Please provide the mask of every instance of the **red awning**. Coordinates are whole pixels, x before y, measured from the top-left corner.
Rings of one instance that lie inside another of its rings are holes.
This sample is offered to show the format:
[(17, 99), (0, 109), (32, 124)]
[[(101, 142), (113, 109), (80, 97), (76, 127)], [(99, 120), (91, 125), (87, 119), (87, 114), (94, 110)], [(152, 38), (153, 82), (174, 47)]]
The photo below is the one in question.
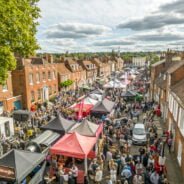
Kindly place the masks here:
[(95, 137), (89, 137), (83, 136), (75, 132), (72, 134), (67, 134), (62, 137), (57, 143), (53, 145), (50, 149), (51, 154), (55, 154), (62, 155), (70, 157), (80, 158), (83, 159), (88, 156), (88, 155), (94, 146), (96, 142), (97, 138)]

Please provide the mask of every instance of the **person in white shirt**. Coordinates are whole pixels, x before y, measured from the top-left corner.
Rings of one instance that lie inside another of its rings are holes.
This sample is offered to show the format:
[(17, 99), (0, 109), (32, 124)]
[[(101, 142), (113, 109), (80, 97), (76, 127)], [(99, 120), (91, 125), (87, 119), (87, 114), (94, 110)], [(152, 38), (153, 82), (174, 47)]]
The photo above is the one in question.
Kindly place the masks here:
[(117, 170), (115, 166), (113, 166), (110, 171), (110, 178), (113, 183), (116, 183), (117, 175)]
[(106, 161), (110, 161), (112, 158), (112, 153), (109, 151), (107, 151), (106, 156)]
[(78, 168), (77, 167), (74, 163), (71, 169), (71, 171), (75, 181), (75, 184), (77, 184), (78, 170)]
[(100, 184), (102, 180), (103, 173), (101, 169), (100, 168), (99, 166), (96, 170), (95, 177), (95, 182), (98, 184)]

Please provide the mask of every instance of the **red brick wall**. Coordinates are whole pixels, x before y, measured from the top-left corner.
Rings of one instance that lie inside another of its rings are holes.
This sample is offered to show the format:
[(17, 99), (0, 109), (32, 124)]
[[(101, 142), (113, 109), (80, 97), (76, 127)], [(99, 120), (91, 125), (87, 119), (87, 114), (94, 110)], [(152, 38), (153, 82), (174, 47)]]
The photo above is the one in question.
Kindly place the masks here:
[(184, 65), (171, 74), (171, 86), (175, 84), (184, 78)]
[[(57, 69), (56, 64), (47, 64), (43, 65), (34, 65), (26, 66), (22, 69), (24, 70), (16, 70), (12, 73), (13, 75), (13, 87), (14, 93), (15, 95), (20, 94), (22, 94), (23, 106), (25, 108), (30, 109), (32, 103), (43, 102), (43, 100), (42, 99), (38, 99), (38, 89), (40, 89), (42, 90), (44, 86), (52, 87), (52, 94), (48, 97), (51, 97), (57, 94), (58, 92), (58, 84)], [(55, 71), (55, 79), (48, 79), (48, 74), (49, 70), (51, 73), (52, 78), (52, 72)], [(33, 74), (33, 84), (31, 85), (29, 81), (29, 74)], [(34, 91), (35, 101), (33, 102), (31, 102), (31, 91)], [(40, 81), (38, 84), (36, 77), (36, 73), (39, 73), (40, 75)], [(45, 72), (46, 76), (46, 78), (44, 82), (43, 80), (43, 72)], [(56, 94), (55, 91), (55, 87), (56, 89)]]

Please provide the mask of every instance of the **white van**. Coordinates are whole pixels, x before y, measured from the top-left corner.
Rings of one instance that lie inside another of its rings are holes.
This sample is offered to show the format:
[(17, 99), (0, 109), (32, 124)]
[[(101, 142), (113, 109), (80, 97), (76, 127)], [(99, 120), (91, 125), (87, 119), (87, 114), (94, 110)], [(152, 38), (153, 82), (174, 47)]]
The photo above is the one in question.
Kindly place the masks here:
[(146, 145), (147, 143), (147, 135), (146, 133), (144, 124), (140, 123), (139, 123), (135, 124), (135, 125), (133, 129), (132, 142), (133, 144), (142, 145)]

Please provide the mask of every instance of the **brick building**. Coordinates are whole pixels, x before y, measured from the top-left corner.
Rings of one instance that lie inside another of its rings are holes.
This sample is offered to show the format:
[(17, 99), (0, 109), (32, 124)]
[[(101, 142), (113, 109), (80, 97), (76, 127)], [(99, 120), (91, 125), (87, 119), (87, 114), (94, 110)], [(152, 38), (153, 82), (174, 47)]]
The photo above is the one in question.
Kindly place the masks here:
[(124, 60), (120, 57), (114, 57), (110, 59), (115, 63), (115, 71), (121, 71), (124, 66)]
[(184, 174), (184, 143), (183, 145), (184, 137), (184, 120), (183, 122), (184, 116), (184, 59), (183, 61), (181, 56), (179, 60), (176, 55), (172, 55), (172, 57), (168, 57), (168, 54), (165, 61), (158, 62), (158, 63), (153, 65), (151, 69), (151, 83), (152, 89), (151, 87), (152, 95), (153, 99), (158, 102), (161, 106), (162, 117), (166, 123), (166, 126), (168, 130), (172, 132), (173, 138), (173, 146), (172, 150), (174, 151), (175, 155), (180, 166), (183, 174)]
[(11, 73), (9, 72), (7, 80), (6, 79), (5, 85), (0, 85), (0, 114), (4, 113), (3, 112), (3, 111), (10, 112), (15, 109), (21, 109), (21, 95), (19, 94), (16, 95), (18, 96), (13, 96), (12, 81)]
[(98, 69), (96, 65), (93, 61), (89, 60), (83, 60), (79, 61), (79, 62), (83, 68), (86, 72), (86, 84), (93, 84), (93, 83), (96, 79), (98, 71), (97, 71)]
[(102, 58), (93, 58), (92, 60), (95, 64), (97, 67), (97, 76), (103, 79), (107, 79), (110, 75), (111, 73), (110, 63), (106, 62), (104, 62)]
[[(64, 82), (71, 79), (72, 77), (71, 78), (72, 74), (72, 73), (65, 65), (65, 63), (60, 62), (58, 63), (57, 64), (58, 78), (58, 84), (60, 89), (62, 90), (60, 87), (60, 83)], [(68, 87), (65, 89), (66, 91), (70, 89), (72, 87)]]
[(178, 82), (170, 88), (169, 97), (169, 110), (168, 117), (168, 130), (170, 130), (172, 132), (173, 136), (173, 150), (183, 174), (184, 176), (184, 76), (182, 81)]
[(53, 59), (51, 56), (47, 56), (44, 58), (36, 58), (38, 57), (26, 59), (20, 58), (17, 59), (17, 68), (12, 73), (13, 87), (13, 91), (14, 95), (22, 95), (22, 102), (23, 108), (28, 109), (30, 109), (34, 104), (39, 103), (43, 103), (44, 101), (48, 101), (50, 98), (55, 96), (58, 92), (57, 68), (56, 64), (53, 63)]
[(70, 79), (74, 82), (72, 88), (73, 89), (75, 89), (83, 85), (84, 84), (86, 84), (86, 71), (81, 65), (79, 61), (75, 58), (71, 58), (67, 57), (69, 58), (64, 58), (64, 62), (67, 69), (71, 72)]

